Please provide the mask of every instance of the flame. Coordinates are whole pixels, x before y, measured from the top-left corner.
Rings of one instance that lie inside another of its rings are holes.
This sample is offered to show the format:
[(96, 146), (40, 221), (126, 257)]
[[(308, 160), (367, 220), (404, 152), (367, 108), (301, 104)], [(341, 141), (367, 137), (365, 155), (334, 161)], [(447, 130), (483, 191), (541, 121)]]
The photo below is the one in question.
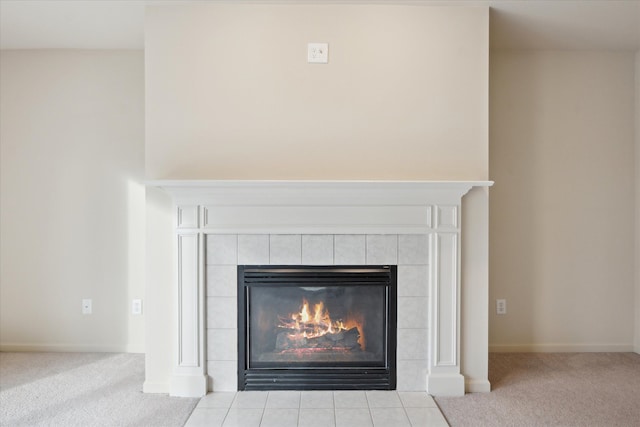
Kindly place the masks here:
[(315, 338), (330, 334), (336, 334), (354, 328), (358, 329), (359, 337), (358, 342), (363, 350), (365, 349), (365, 340), (363, 332), (363, 328), (364, 322), (361, 316), (352, 316), (348, 319), (343, 321), (342, 319), (332, 320), (328, 310), (321, 301), (313, 305), (312, 310), (308, 301), (304, 298), (299, 312), (290, 314), (288, 318), (279, 316), (280, 322), (277, 327), (291, 330), (290, 338), (294, 339), (311, 338)]

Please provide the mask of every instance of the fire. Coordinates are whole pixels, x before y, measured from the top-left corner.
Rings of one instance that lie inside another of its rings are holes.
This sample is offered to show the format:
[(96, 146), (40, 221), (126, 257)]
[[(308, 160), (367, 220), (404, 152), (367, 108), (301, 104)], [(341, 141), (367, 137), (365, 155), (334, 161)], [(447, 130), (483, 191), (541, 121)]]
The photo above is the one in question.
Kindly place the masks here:
[(322, 301), (314, 304), (312, 309), (307, 299), (303, 299), (301, 308), (299, 312), (290, 314), (288, 318), (279, 316), (280, 322), (277, 327), (289, 330), (288, 338), (297, 341), (304, 339), (312, 339), (321, 337), (330, 334), (334, 335), (356, 328), (359, 336), (357, 341), (363, 351), (365, 347), (365, 341), (362, 326), (364, 322), (351, 319), (344, 321), (342, 319), (332, 320), (328, 310)]

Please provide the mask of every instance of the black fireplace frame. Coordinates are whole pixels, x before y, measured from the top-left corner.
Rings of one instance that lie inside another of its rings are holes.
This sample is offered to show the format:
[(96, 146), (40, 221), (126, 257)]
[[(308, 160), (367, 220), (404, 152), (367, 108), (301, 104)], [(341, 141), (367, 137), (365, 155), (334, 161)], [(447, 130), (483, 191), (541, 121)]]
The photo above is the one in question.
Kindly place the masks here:
[[(263, 266), (238, 265), (238, 390), (396, 390), (397, 302), (397, 266)], [(249, 366), (249, 337), (250, 313), (248, 309), (250, 289), (254, 286), (269, 285), (273, 286), (276, 282), (280, 286), (314, 286), (323, 285), (338, 286), (342, 284), (349, 286), (384, 286), (385, 292), (385, 359), (384, 366), (365, 367), (347, 366), (326, 368), (308, 367), (266, 367), (256, 368)]]

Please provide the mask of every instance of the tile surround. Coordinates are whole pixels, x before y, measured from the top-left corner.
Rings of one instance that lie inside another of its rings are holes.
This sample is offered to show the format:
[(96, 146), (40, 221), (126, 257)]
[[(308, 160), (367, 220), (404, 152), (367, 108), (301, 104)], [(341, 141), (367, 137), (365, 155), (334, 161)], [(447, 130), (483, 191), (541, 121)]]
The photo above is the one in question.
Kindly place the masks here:
[(302, 235), (302, 265), (334, 265), (334, 235)]
[(376, 265), (389, 264), (396, 265), (398, 260), (398, 235), (366, 235), (366, 265)]
[(270, 235), (243, 235), (237, 235), (238, 253), (237, 265), (264, 265), (269, 264), (270, 252)]
[[(207, 367), (209, 391), (237, 391), (237, 300), (237, 264), (333, 265), (386, 264), (398, 264), (398, 317), (397, 390), (402, 391), (425, 391), (428, 360), (428, 297), (428, 244), (426, 235), (287, 235), (209, 234), (207, 238), (206, 265), (207, 277)], [(344, 408), (367, 407), (367, 402), (351, 402), (348, 393), (343, 397), (352, 404)], [(233, 313), (233, 321), (228, 320)]]
[(274, 265), (301, 265), (302, 244), (300, 235), (269, 235), (269, 264)]
[(362, 265), (366, 264), (366, 235), (334, 235), (334, 259), (335, 265)]

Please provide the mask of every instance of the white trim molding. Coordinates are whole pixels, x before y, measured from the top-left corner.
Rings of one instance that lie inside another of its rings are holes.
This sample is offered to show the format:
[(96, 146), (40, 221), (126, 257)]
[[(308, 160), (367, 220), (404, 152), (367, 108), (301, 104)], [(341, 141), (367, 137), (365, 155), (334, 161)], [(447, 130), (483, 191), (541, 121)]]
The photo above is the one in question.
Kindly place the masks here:
[(465, 393), (465, 379), (460, 370), (460, 309), (461, 217), (462, 197), (473, 187), (489, 187), (494, 183), (489, 181), (197, 181), (150, 181), (147, 185), (162, 188), (173, 197), (175, 214), (176, 304), (177, 309), (174, 365), (170, 395), (199, 397), (206, 393), (206, 362), (204, 302), (206, 298), (204, 270), (206, 262), (204, 243), (208, 234), (357, 234), (425, 234), (429, 240), (429, 256), (425, 262), (429, 267), (429, 314), (428, 335), (429, 363), (420, 388), (435, 396), (459, 396)]
[(502, 353), (518, 353), (522, 352), (535, 353), (552, 353), (575, 352), (633, 352), (634, 348), (633, 344), (604, 344), (586, 343), (582, 344), (544, 343), (537, 343), (535, 344), (519, 344), (489, 345), (489, 352)]
[(89, 344), (85, 344), (49, 343), (14, 343), (8, 342), (0, 344), (0, 352), (94, 352), (117, 353), (145, 353), (127, 345)]
[(465, 386), (466, 392), (470, 393), (483, 392), (491, 392), (491, 386), (489, 380), (470, 380), (466, 379), (465, 382)]

